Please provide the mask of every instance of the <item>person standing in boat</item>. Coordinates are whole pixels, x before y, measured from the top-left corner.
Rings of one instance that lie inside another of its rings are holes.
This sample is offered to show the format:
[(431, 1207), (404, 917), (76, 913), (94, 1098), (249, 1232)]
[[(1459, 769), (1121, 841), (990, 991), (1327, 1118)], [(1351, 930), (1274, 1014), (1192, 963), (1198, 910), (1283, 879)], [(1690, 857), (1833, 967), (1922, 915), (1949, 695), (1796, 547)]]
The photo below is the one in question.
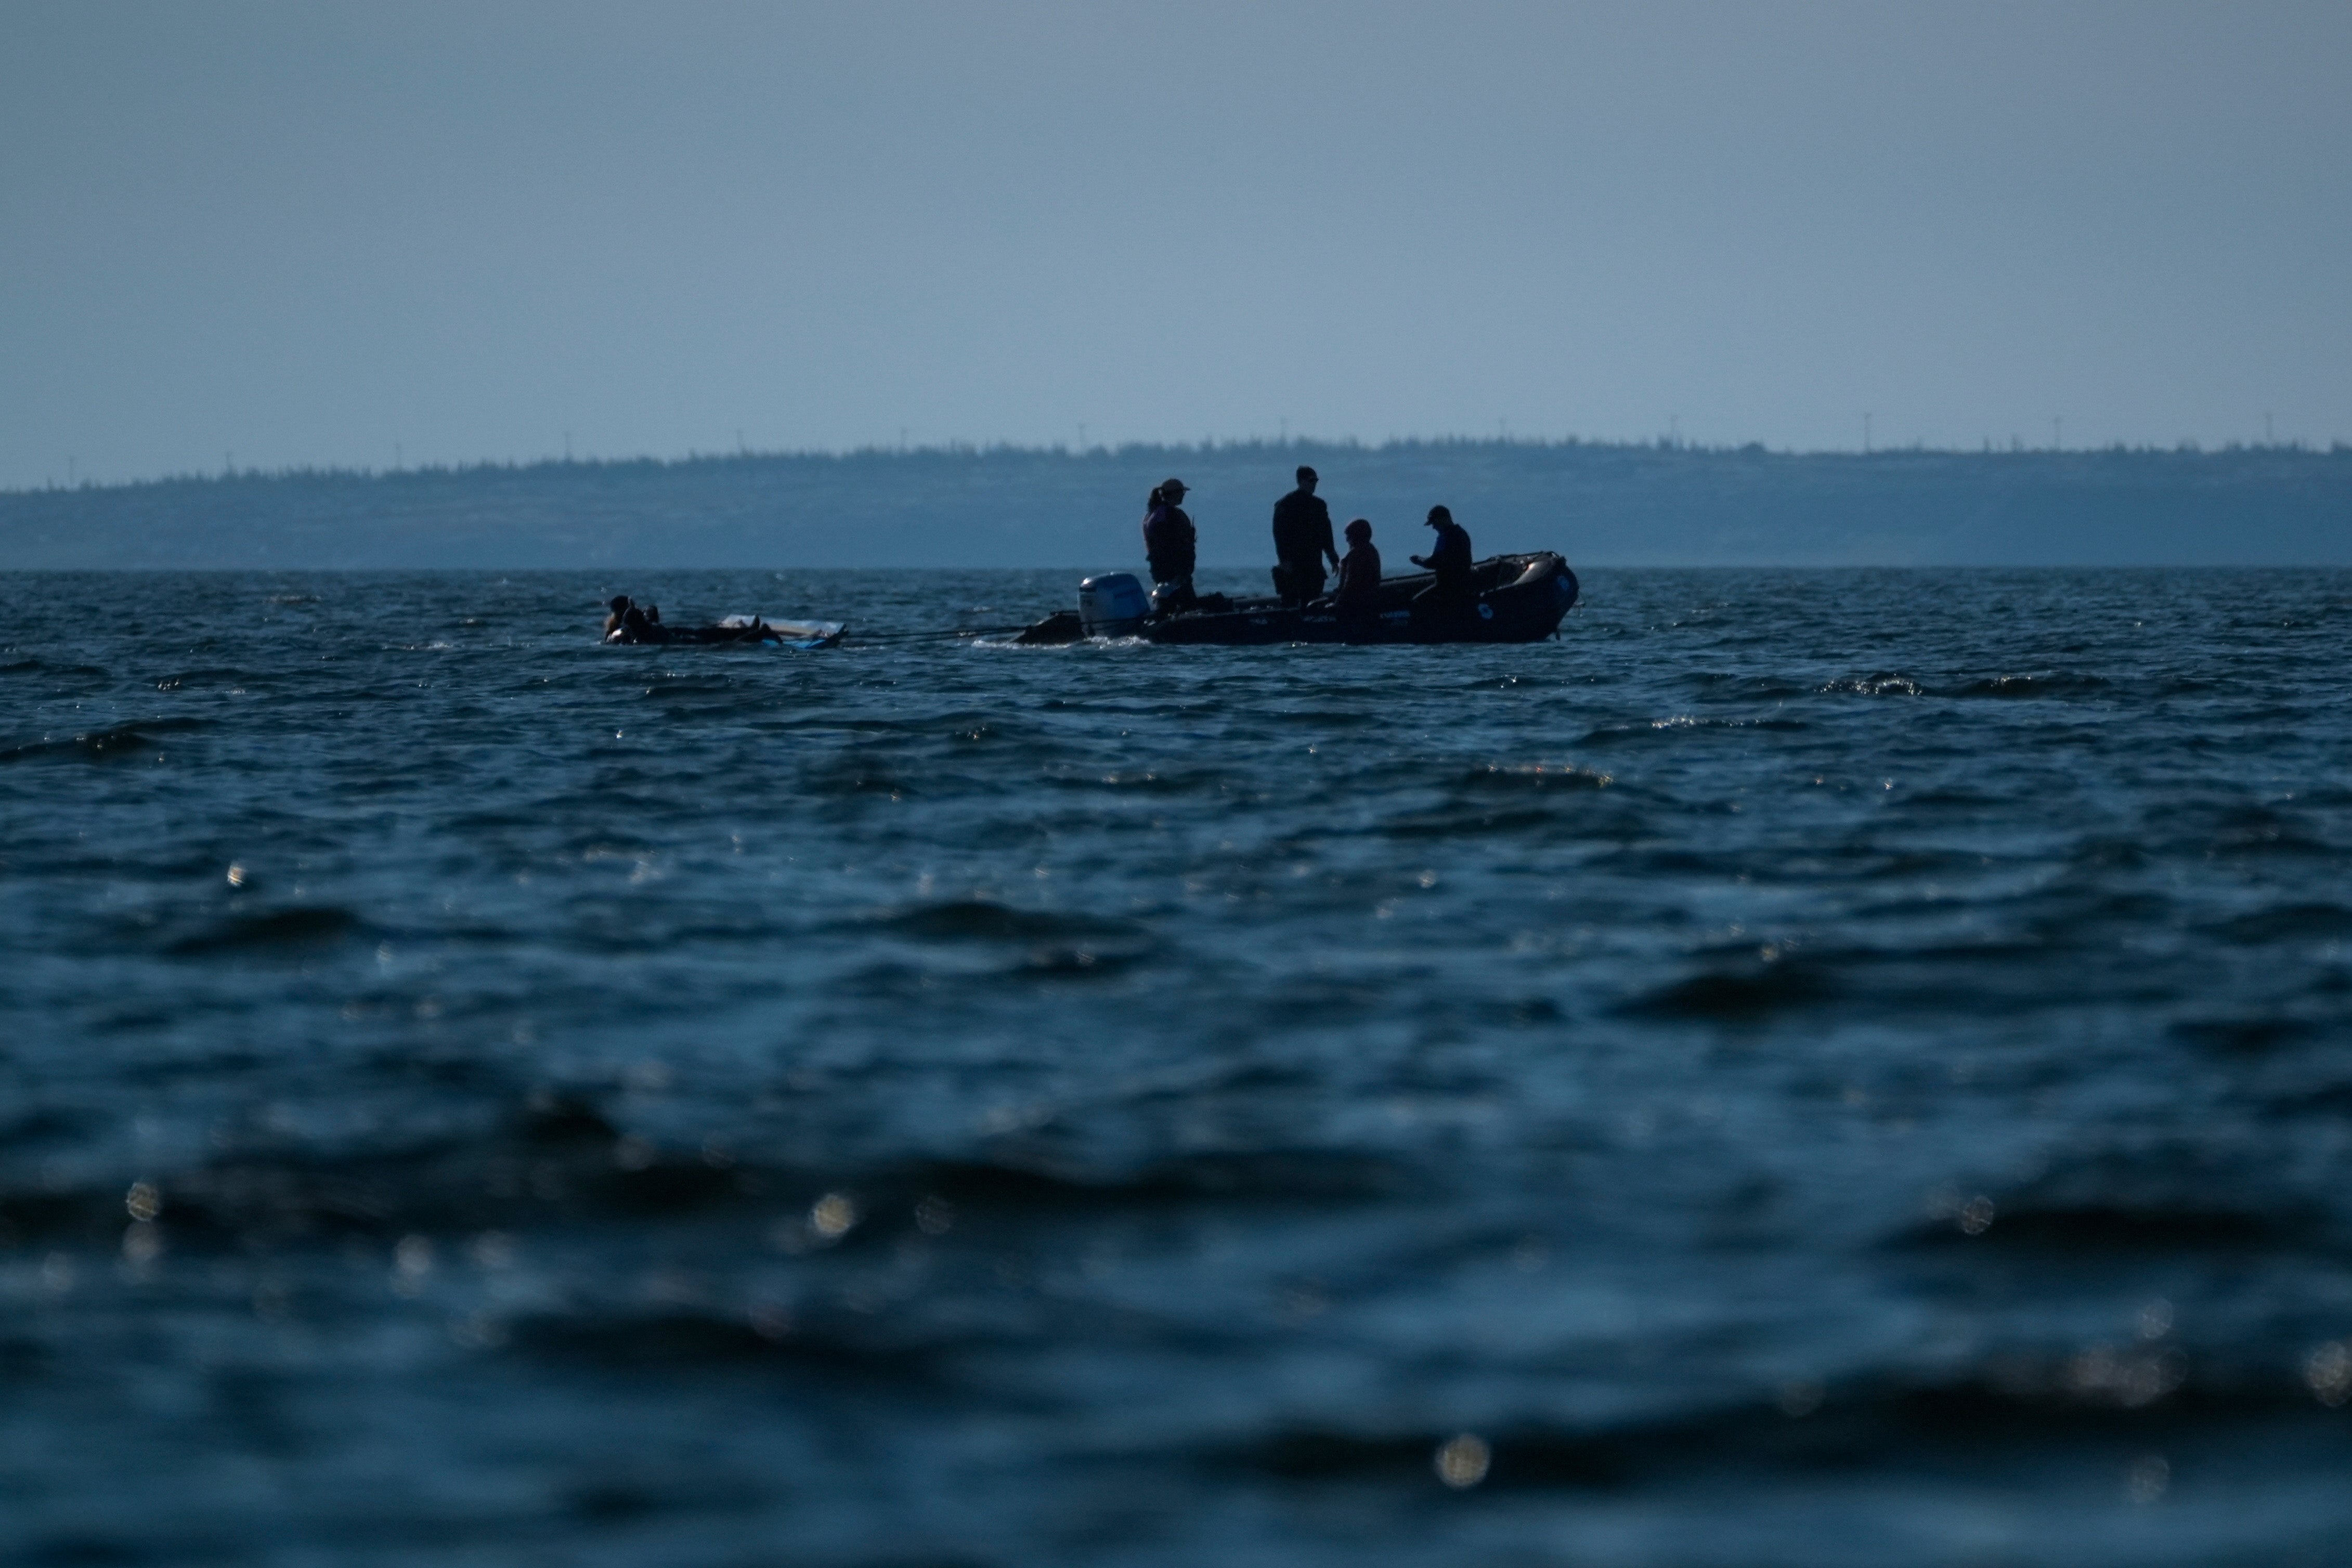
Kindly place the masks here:
[(1297, 487), (1275, 504), (1272, 527), (1277, 561), (1273, 572), (1275, 587), (1285, 606), (1301, 607), (1321, 593), (1326, 579), (1323, 562), (1328, 558), (1335, 570), (1340, 565), (1328, 505), (1315, 495), (1318, 476), (1311, 466), (1300, 465), (1296, 471)]
[(1180, 505), (1189, 490), (1181, 479), (1171, 477), (1151, 492), (1150, 504), (1142, 529), (1150, 573), (1155, 585), (1155, 600), (1165, 609), (1173, 612), (1190, 609), (1197, 602), (1192, 585), (1197, 538), (1194, 524)]
[(1433, 572), (1436, 582), (1415, 597), (1412, 607), (1416, 620), (1434, 615), (1455, 616), (1466, 613), (1476, 600), (1472, 579), (1473, 556), (1470, 537), (1453, 518), (1448, 507), (1433, 506), (1424, 522), (1437, 532), (1436, 541), (1429, 557), (1411, 556), (1412, 562)]
[(1339, 580), (1331, 607), (1352, 640), (1368, 634), (1377, 627), (1382, 568), (1380, 554), (1372, 543), (1372, 528), (1368, 519), (1359, 518), (1349, 523), (1344, 533), (1350, 549), (1339, 563)]

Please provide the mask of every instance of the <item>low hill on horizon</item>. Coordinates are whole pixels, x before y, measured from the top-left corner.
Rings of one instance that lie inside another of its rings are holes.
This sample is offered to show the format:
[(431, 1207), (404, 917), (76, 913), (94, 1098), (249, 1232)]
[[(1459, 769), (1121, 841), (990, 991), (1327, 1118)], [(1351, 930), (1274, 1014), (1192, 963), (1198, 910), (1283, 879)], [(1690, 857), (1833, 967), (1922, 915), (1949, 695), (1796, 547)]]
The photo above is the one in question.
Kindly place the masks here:
[(1471, 531), (1480, 552), (1556, 548), (1580, 566), (2352, 565), (2352, 448), (2233, 447), (2220, 451), (1889, 451), (1867, 455), (1493, 440), (1347, 444), (1297, 442), (1092, 450), (938, 449), (348, 472), (255, 474), (0, 494), (0, 567), (10, 569), (486, 569), (983, 566), (1097, 569), (1139, 566), (1139, 524), (1150, 487), (1172, 473), (1187, 480), (1204, 566), (1255, 566), (1269, 560), (1268, 516), (1299, 463), (1316, 465), (1337, 521), (1369, 516), (1393, 561), (1421, 546), (1426, 507), (1443, 501)]

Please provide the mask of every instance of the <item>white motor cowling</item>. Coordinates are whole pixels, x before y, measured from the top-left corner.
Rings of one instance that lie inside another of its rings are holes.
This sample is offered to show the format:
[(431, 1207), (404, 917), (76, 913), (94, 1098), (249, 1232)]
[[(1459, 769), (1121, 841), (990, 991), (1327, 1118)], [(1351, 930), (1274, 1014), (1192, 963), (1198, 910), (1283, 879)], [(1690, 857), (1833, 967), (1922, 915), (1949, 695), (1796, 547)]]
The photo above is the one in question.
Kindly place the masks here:
[(1087, 637), (1122, 637), (1137, 632), (1150, 612), (1150, 602), (1139, 580), (1131, 573), (1113, 573), (1085, 579), (1079, 589), (1079, 617)]

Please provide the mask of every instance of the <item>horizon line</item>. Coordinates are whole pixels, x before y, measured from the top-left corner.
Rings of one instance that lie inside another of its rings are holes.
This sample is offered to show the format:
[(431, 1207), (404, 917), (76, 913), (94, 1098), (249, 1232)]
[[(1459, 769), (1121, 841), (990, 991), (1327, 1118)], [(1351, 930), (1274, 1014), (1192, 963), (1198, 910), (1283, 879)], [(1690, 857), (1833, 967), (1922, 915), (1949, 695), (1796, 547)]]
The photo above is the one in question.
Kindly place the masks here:
[(1656, 453), (1720, 457), (1871, 461), (1912, 458), (2086, 458), (2121, 456), (2210, 457), (2250, 454), (2339, 457), (2352, 454), (2352, 445), (2337, 439), (2322, 447), (2299, 438), (2253, 442), (2234, 439), (2210, 448), (2196, 439), (2163, 444), (2116, 442), (2095, 446), (2027, 445), (2016, 436), (2005, 446), (1986, 438), (1979, 447), (1933, 446), (1923, 442), (1867, 447), (1784, 448), (1759, 443), (1708, 443), (1674, 435), (1640, 439), (1496, 435), (1393, 436), (1378, 442), (1299, 435), (1087, 444), (953, 441), (917, 444), (870, 444), (853, 447), (690, 449), (682, 455), (581, 456), (573, 455), (400, 464), (390, 467), (299, 465), (236, 467), (231, 458), (219, 472), (190, 470), (131, 479), (47, 481), (40, 485), (0, 488), (0, 499), (169, 486), (312, 479), (375, 482), (409, 476), (456, 477), (491, 472), (525, 473), (551, 469), (666, 468), (731, 464), (993, 457), (1057, 458), (1068, 461), (1122, 459), (1153, 454), (1205, 455), (1240, 452), (1353, 451), (1377, 453), (1432, 447)]

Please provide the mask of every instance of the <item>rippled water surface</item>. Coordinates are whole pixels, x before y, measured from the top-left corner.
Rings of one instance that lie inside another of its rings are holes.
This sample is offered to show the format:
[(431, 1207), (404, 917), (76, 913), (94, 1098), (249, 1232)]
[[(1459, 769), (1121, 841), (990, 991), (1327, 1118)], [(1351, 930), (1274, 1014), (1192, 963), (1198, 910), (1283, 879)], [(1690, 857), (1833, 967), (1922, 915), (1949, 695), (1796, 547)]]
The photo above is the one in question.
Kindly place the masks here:
[(2352, 574), (1592, 572), (1559, 642), (1509, 648), (1229, 650), (873, 643), (826, 653), (594, 646), (598, 601), (632, 591), (679, 619), (738, 611), (846, 616), (866, 633), (1015, 622), (1072, 598), (1067, 574), (10, 578), (0, 660), (0, 1554), (26, 1563), (2148, 1564), (2336, 1563), (2352, 1518)]

